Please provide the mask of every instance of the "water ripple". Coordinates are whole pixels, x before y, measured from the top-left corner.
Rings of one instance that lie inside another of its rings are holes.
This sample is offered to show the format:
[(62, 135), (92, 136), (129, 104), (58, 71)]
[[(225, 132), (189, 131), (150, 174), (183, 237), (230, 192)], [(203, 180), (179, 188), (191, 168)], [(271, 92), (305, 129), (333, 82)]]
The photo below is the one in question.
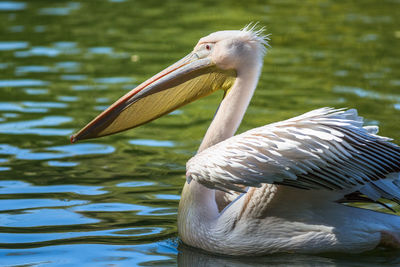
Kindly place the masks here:
[(134, 79), (130, 77), (107, 77), (103, 78), (96, 78), (94, 81), (97, 83), (113, 84), (122, 83), (127, 83), (134, 82)]
[(64, 62), (59, 62), (55, 64), (55, 66), (56, 68), (65, 72), (75, 72), (79, 71), (81, 64), (77, 62), (71, 61), (66, 61)]
[(0, 154), (11, 155), (18, 159), (31, 160), (42, 160), (57, 159), (78, 156), (86, 155), (107, 154), (113, 153), (116, 149), (113, 147), (108, 145), (94, 144), (87, 143), (85, 144), (79, 144), (62, 146), (48, 147), (44, 150), (51, 151), (56, 151), (55, 153), (49, 152), (33, 152), (29, 149), (22, 149), (15, 146), (10, 145), (6, 144), (0, 144)]
[(25, 92), (30, 95), (43, 95), (48, 93), (49, 91), (46, 89), (37, 89), (27, 88), (23, 90), (25, 91)]
[(34, 27), (35, 32), (41, 33), (46, 31), (47, 27), (43, 25), (38, 25)]
[(97, 54), (112, 54), (113, 52), (113, 48), (111, 47), (90, 47), (92, 48), (88, 48), (88, 50), (90, 53)]
[(173, 215), (177, 213), (177, 210), (173, 208), (168, 208), (154, 207), (142, 205), (122, 203), (95, 203), (91, 204), (74, 207), (73, 206), (72, 210), (82, 212), (90, 212), (113, 211), (113, 212), (120, 211), (118, 212), (127, 211), (132, 211), (137, 212), (137, 215), (149, 216), (168, 215)]
[(64, 41), (60, 41), (53, 43), (54, 46), (60, 49), (68, 49), (75, 48), (77, 47), (77, 43), (76, 42)]
[(0, 211), (7, 211), (31, 209), (35, 208), (54, 207), (65, 207), (69, 206), (82, 205), (87, 203), (89, 201), (77, 200), (70, 200), (48, 199), (31, 199), (25, 198), (27, 199), (8, 199), (0, 200)]
[(109, 230), (90, 231), (84, 232), (84, 231), (64, 233), (63, 232), (59, 233), (0, 233), (0, 240), (4, 240), (11, 244), (20, 243), (34, 243), (50, 241), (58, 240), (63, 239), (69, 239), (85, 237), (136, 237), (153, 235), (157, 235), (161, 233), (165, 229), (158, 227), (138, 227), (134, 228), (123, 228), (116, 230), (115, 229)]
[[(0, 51), (15, 50), (27, 48), (29, 44), (28, 42), (20, 41), (1, 41), (0, 44)], [(0, 11), (1, 9), (1, 1), (0, 3)]]
[(4, 265), (9, 266), (23, 266), (21, 265), (38, 266), (50, 265), (59, 266), (116, 266), (148, 266), (159, 263), (159, 266), (177, 266), (171, 263), (162, 265), (162, 263), (167, 262), (176, 257), (177, 250), (172, 248), (167, 251), (163, 251), (163, 246), (168, 247), (172, 247), (164, 241), (163, 245), (155, 244), (127, 245), (78, 244), (70, 245), (63, 245), (34, 248), (29, 247), (24, 250), (18, 249), (5, 249), (0, 252), (0, 256)]
[(65, 129), (43, 128), (38, 128), (44, 126), (57, 126), (64, 123), (70, 122), (73, 118), (62, 116), (47, 116), (40, 119), (34, 120), (30, 120), (14, 122), (0, 123), (0, 133), (7, 134), (13, 134), (17, 135), (26, 134), (33, 134), (43, 136), (67, 136), (73, 133), (73, 129)]
[(49, 84), (49, 82), (44, 81), (40, 80), (26, 79), (22, 79), (18, 80), (0, 80), (0, 88), (3, 87), (20, 87), (39, 86), (44, 86)]
[(133, 140), (129, 140), (129, 143), (135, 145), (147, 146), (152, 147), (175, 147), (176, 145), (174, 142), (170, 141), (166, 141), (147, 139), (137, 139)]
[(0, 69), (7, 69), (9, 67), (9, 63), (0, 63)]
[(56, 102), (41, 102), (29, 101), (25, 101), (20, 103), (23, 104), (21, 105), (28, 107), (36, 107), (53, 108), (64, 108), (68, 107), (68, 105), (64, 103)]
[(98, 89), (103, 90), (107, 89), (107, 86), (105, 85), (94, 85), (96, 86), (90, 85), (74, 85), (70, 87), (72, 88), (72, 89), (76, 91), (82, 91)]
[(42, 195), (42, 194), (65, 193), (74, 193), (80, 195), (100, 195), (108, 192), (101, 190), (103, 188), (99, 186), (68, 185), (56, 185), (40, 186), (36, 186), (26, 182), (13, 180), (4, 180), (0, 182), (0, 194), (4, 195), (15, 194), (37, 194)]
[(70, 102), (75, 102), (80, 99), (78, 98), (80, 97), (75, 96), (58, 96), (57, 99), (61, 101)]
[(179, 195), (163, 194), (158, 194), (154, 195), (157, 199), (172, 200), (180, 200), (180, 196)]
[(17, 75), (21, 75), (29, 73), (47, 73), (56, 71), (52, 68), (47, 66), (42, 66), (32, 65), (30, 66), (20, 66), (15, 68), (15, 74)]
[(77, 162), (70, 162), (54, 161), (49, 161), (46, 163), (50, 166), (55, 167), (74, 167), (79, 165), (81, 163)]
[(47, 209), (45, 208), (43, 209), (28, 210), (21, 213), (12, 212), (14, 213), (0, 213), (0, 227), (31, 227), (46, 226), (65, 225), (84, 224), (95, 223), (99, 222), (99, 220), (87, 217), (81, 214), (76, 213), (65, 209)]
[(33, 47), (29, 50), (19, 51), (14, 52), (14, 56), (17, 57), (21, 58), (35, 56), (58, 57), (56, 56), (63, 55), (72, 55), (77, 54), (81, 51), (77, 48), (65, 46), (61, 46), (56, 44), (55, 45), (54, 47), (50, 47), (40, 46)]
[(155, 184), (154, 182), (142, 181), (132, 181), (130, 182), (125, 182), (117, 184), (118, 187), (138, 187), (151, 186)]
[(8, 30), (12, 32), (23, 32), (25, 30), (25, 26), (21, 25), (15, 25), (8, 28)]
[(151, 212), (149, 211), (153, 209), (152, 208), (147, 206), (141, 205), (122, 203), (92, 203), (94, 204), (83, 205), (73, 208), (74, 211), (87, 212), (111, 211), (115, 212), (118, 211), (136, 211)]
[(356, 95), (362, 98), (369, 98), (382, 100), (399, 101), (400, 101), (400, 95), (387, 94), (371, 91), (356, 87), (342, 86), (334, 86), (333, 89), (334, 92), (345, 93), (351, 93)]
[(0, 10), (3, 11), (15, 11), (22, 10), (26, 8), (26, 3), (22, 2), (17, 2), (5, 1), (1, 1), (0, 4)]
[(29, 113), (45, 113), (49, 110), (45, 108), (32, 108), (24, 107), (23, 105), (15, 103), (7, 102), (0, 102), (0, 111), (15, 111)]
[(68, 2), (66, 6), (62, 7), (49, 7), (40, 9), (39, 12), (40, 15), (50, 15), (63, 16), (68, 15), (72, 12), (70, 11), (76, 10), (80, 8), (80, 3), (74, 2)]
[(62, 75), (60, 76), (61, 80), (72, 81), (78, 81), (85, 80), (87, 79), (87, 75), (80, 75), (74, 74), (76, 75)]

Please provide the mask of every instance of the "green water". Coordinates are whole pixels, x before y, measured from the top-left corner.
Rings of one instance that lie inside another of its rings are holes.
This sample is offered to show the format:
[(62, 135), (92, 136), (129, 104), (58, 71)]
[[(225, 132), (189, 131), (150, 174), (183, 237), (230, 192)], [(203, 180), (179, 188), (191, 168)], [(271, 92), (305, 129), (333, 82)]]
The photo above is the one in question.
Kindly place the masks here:
[(357, 256), (337, 255), (275, 255), (262, 258), (232, 258), (209, 255), (197, 250), (180, 245), (177, 238), (176, 215), (181, 188), (184, 182), (185, 162), (194, 154), (222, 96), (216, 94), (178, 110), (150, 124), (117, 135), (71, 145), (68, 137), (128, 90), (188, 53), (200, 37), (217, 30), (241, 28), (251, 21), (259, 21), (271, 34), (271, 48), (266, 58), (260, 83), (239, 132), (293, 116), (321, 106), (357, 108), (366, 121), (380, 126), (381, 134), (400, 141), (400, 1), (293, 1), (226, 1), (157, 1), (101, 0), (73, 1), (27, 0), (23, 1), (0, 1), (0, 265), (11, 266), (93, 265), (190, 266), (244, 266), (248, 264), (282, 266), (367, 266), (400, 265), (400, 252), (380, 249)]

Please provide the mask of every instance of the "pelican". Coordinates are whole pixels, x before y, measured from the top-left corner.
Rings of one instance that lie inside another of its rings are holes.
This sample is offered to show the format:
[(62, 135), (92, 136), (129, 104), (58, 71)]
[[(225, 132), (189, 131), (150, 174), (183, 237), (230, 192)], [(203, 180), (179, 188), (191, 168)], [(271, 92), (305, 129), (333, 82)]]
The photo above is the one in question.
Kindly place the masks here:
[(224, 96), (195, 156), (187, 162), (186, 181), (184, 185), (178, 211), (178, 230), (180, 238), (185, 244), (214, 253), (232, 255), (260, 255), (281, 252), (310, 253), (337, 252), (357, 253), (373, 249), (379, 245), (400, 248), (400, 216), (350, 206), (343, 203), (358, 201), (379, 203), (392, 210), (384, 199), (400, 203), (400, 148), (388, 138), (377, 135), (378, 126), (364, 126), (363, 120), (354, 109), (321, 108), (290, 119), (256, 128), (234, 136), (257, 86), (269, 40), (263, 30), (248, 26), (240, 30), (218, 31), (200, 39), (191, 53), (127, 93), (70, 138), (72, 142), (113, 134), (147, 123), (184, 105), (219, 90), (224, 91)]

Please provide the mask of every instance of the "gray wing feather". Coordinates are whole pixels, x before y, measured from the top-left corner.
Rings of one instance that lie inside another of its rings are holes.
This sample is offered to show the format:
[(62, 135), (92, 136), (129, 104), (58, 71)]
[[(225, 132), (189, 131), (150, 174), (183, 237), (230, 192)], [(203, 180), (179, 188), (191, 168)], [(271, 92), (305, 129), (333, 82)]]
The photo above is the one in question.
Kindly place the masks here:
[(323, 189), (334, 190), (353, 189), (357, 190), (374, 200), (383, 197), (400, 201), (400, 185), (398, 172), (400, 172), (400, 147), (390, 141), (391, 139), (377, 135), (378, 126), (363, 126), (363, 118), (357, 115), (357, 111), (353, 109), (347, 110), (342, 109), (322, 108), (304, 114), (294, 118), (254, 129), (228, 139), (203, 151), (192, 158), (187, 164), (187, 173), (189, 180), (193, 179), (208, 187), (225, 191), (233, 190), (238, 191), (243, 191), (243, 185), (247, 186), (260, 187), (262, 183), (272, 183), (293, 186), (304, 189)]

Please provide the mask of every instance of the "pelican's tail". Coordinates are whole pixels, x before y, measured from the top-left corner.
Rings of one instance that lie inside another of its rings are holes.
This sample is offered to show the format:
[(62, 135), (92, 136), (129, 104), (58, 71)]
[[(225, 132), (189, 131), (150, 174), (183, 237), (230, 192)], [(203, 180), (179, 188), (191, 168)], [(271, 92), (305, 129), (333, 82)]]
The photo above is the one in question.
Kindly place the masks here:
[[(361, 251), (372, 249), (378, 246), (383, 246), (393, 248), (400, 249), (400, 216), (393, 214), (385, 213), (367, 209), (345, 206), (343, 206), (343, 210), (347, 213), (347, 217), (342, 217), (343, 221), (341, 225), (337, 227), (338, 233), (336, 236), (339, 242), (343, 241), (346, 242), (354, 242), (365, 243), (366, 246), (373, 246), (367, 249), (361, 249)], [(353, 240), (347, 240), (351, 238)]]

